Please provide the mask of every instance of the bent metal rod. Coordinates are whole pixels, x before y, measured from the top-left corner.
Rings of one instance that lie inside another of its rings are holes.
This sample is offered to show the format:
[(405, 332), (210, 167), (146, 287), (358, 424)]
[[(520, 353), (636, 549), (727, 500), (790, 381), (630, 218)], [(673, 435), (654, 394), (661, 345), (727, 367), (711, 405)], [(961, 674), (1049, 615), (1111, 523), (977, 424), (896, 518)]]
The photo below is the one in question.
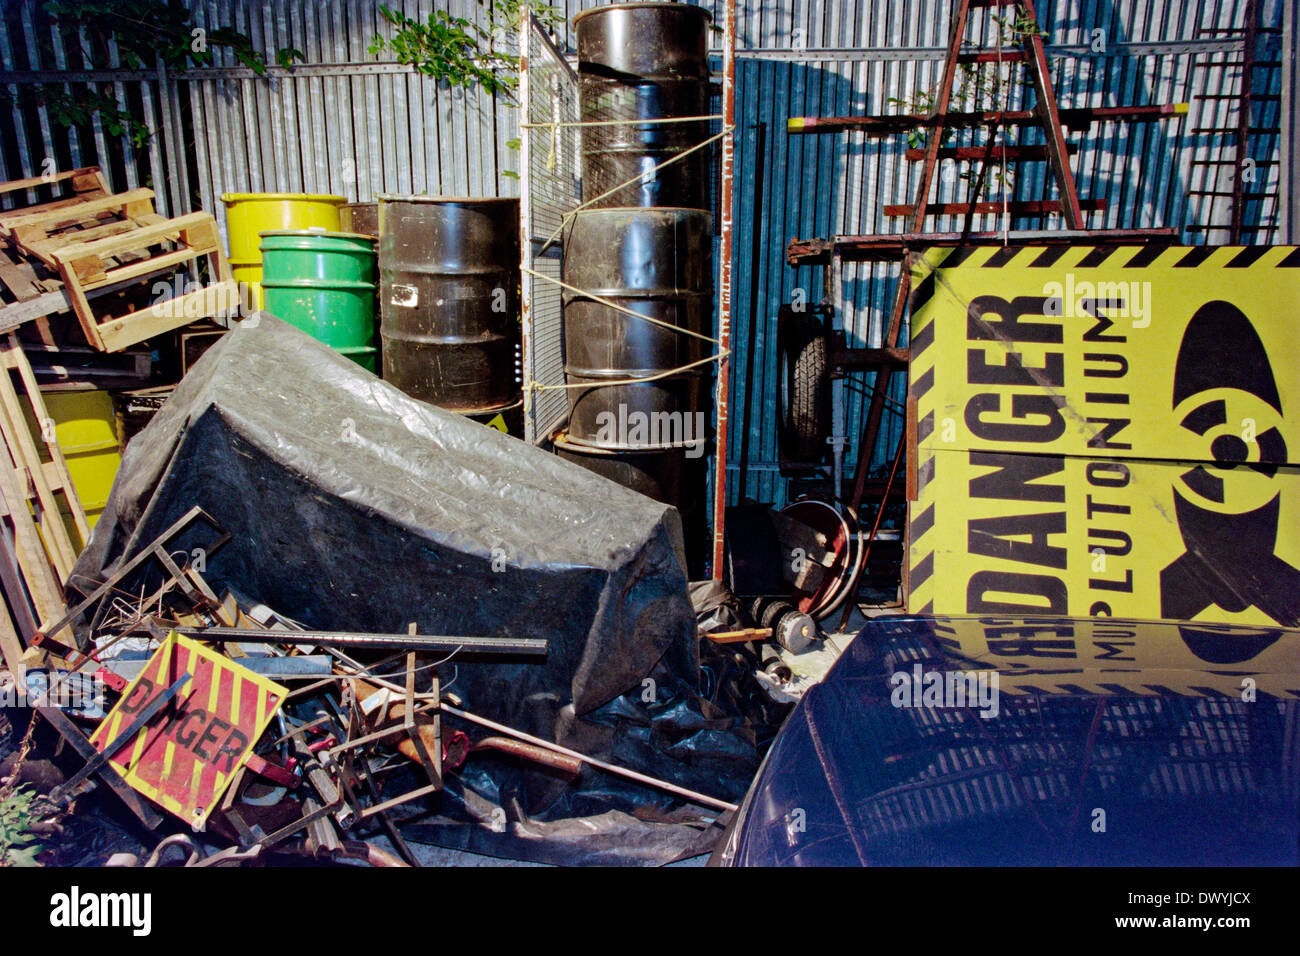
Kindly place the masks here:
[(248, 643), (304, 644), (325, 647), (365, 649), (397, 649), (409, 651), (462, 652), (469, 654), (519, 655), (546, 655), (548, 644), (546, 639), (494, 637), (490, 636), (457, 636), (298, 630), (273, 630), (214, 627), (173, 626), (166, 629), (193, 639), (215, 643)]

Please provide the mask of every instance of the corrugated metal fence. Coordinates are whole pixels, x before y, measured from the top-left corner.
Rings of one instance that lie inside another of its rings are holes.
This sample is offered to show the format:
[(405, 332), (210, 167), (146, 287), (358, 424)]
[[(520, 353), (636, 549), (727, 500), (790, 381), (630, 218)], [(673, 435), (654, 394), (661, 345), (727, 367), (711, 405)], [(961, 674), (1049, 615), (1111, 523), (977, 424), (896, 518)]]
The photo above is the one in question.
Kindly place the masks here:
[[(102, 116), (62, 130), (51, 106), (16, 110), (17, 123), (0, 131), (4, 179), (38, 174), (45, 168), (103, 164), (115, 189), (154, 184), (164, 212), (202, 205), (224, 219), (221, 192), (274, 190), (336, 193), (362, 201), (381, 193), (515, 195), (517, 114), (509, 98), (447, 87), (367, 52), (372, 36), (391, 33), (376, 0), (192, 0), (195, 24), (208, 29), (228, 24), (250, 36), (272, 63), (279, 48), (299, 49), (306, 61), (259, 77), (222, 52), (213, 68), (168, 75), (156, 67), (122, 72), (116, 50), (99, 53), (83, 34), (53, 30), (35, 0), (7, 3), (0, 24), (0, 90), (12, 99), (36, 84), (76, 84), (100, 94), (155, 132), (139, 149), (113, 135)], [(777, 386), (775, 323), (778, 306), (800, 294), (820, 298), (821, 269), (786, 267), (783, 249), (790, 238), (901, 231), (902, 221), (883, 217), (882, 205), (911, 201), (918, 170), (904, 159), (904, 139), (871, 140), (860, 134), (787, 137), (789, 116), (888, 112), (937, 82), (948, 37), (951, 0), (739, 0), (736, 219), (731, 462), (738, 464), (744, 408), (749, 405), (750, 466), (743, 485), (731, 474), (731, 497), (783, 502), (786, 483), (776, 474), (775, 421)], [(1192, 242), (1224, 242), (1230, 220), (1246, 0), (1066, 0), (1039, 5), (1062, 107), (1189, 101), (1192, 109), (1184, 119), (1149, 125), (1102, 123), (1079, 137), (1074, 166), (1082, 197), (1106, 200), (1107, 209), (1087, 215), (1090, 227), (1175, 226)], [(1243, 223), (1245, 241), (1274, 241), (1278, 214), (1284, 0), (1254, 0), (1258, 34), (1246, 155), (1252, 160)], [(844, 275), (850, 345), (878, 345), (897, 268), (849, 264)], [(1049, 198), (1044, 168), (1030, 166), (1007, 187), (1008, 199)], [(848, 435), (860, 432), (866, 384), (858, 377), (849, 390)], [(483, 23), (486, 8), (474, 0), (437, 0), (442, 9)], [(950, 174), (940, 178), (940, 201), (965, 198), (967, 181)], [(434, 0), (391, 0), (388, 6), (423, 20)], [(891, 414), (874, 465), (880, 468), (903, 423)], [(972, 42), (995, 42), (986, 12), (973, 18)], [(1009, 83), (988, 93), (1012, 109), (1021, 103), (1019, 88)], [(568, 17), (595, 2), (565, 0), (558, 5)], [(756, 155), (760, 123), (767, 133), (765, 156)], [(753, 382), (739, 375), (754, 351)], [(572, 50), (571, 29), (564, 28), (560, 44)]]

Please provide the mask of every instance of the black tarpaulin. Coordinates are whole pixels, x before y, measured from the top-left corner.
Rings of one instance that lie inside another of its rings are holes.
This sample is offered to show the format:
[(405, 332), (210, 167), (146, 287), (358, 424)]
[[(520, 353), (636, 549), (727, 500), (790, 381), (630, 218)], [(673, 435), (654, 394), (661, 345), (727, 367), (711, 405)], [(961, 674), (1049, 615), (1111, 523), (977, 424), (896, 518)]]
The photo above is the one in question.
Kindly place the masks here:
[[(450, 662), (442, 674), (467, 710), (545, 738), (724, 799), (741, 794), (756, 765), (754, 736), (743, 719), (701, 698), (694, 618), (682, 562), (680, 521), (676, 511), (494, 429), (412, 399), (300, 331), (262, 312), (239, 325), (204, 356), (145, 430), (129, 445), (107, 506), (74, 572), (74, 581), (100, 581), (198, 504), (234, 536), (206, 565), (204, 575), (214, 589), (240, 592), (311, 628), (403, 633), (413, 621), (423, 633), (547, 638), (546, 660)], [(587, 771), (575, 786), (503, 765), (512, 793), (538, 820), (672, 804), (653, 791)], [(173, 547), (187, 550), (193, 543), (182, 536)]]

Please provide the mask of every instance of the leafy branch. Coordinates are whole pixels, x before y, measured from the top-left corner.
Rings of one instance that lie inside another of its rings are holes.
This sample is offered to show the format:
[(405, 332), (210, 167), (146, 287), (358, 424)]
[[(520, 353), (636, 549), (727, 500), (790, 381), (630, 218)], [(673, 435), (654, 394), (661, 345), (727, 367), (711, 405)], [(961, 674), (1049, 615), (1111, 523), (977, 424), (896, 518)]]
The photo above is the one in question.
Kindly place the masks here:
[[(982, 68), (985, 64), (963, 63), (958, 66), (961, 74), (952, 95), (952, 100), (972, 111), (978, 111), (986, 101), (994, 110), (1001, 101), (1003, 88), (1008, 81), (1003, 75), (1001, 63), (992, 71)], [(1040, 28), (1034, 15), (1018, 5), (1013, 13), (1003, 16), (991, 14), (991, 21), (997, 25), (999, 46), (1010, 47), (1018, 46), (1031, 36), (1047, 37), (1047, 33)], [(887, 101), (905, 114), (928, 115), (935, 109), (937, 98), (937, 85), (929, 89), (916, 91), (908, 98), (891, 97)], [(996, 159), (992, 165), (992, 174), (1000, 188), (1010, 188), (1014, 183), (1014, 172), (1003, 162)], [(923, 148), (928, 142), (929, 129), (922, 124), (907, 131), (908, 147)], [(985, 193), (993, 183), (970, 168), (960, 173), (959, 177), (978, 187), (981, 194)], [(940, 145), (947, 145), (954, 136), (955, 130), (946, 125)]]
[[(381, 17), (395, 28), (391, 39), (376, 35), (367, 49), (373, 55), (390, 54), (394, 59), (453, 87), (467, 88), (477, 85), (490, 94), (512, 95), (518, 84), (519, 57), (510, 51), (509, 35), (519, 33), (525, 0), (491, 0), (488, 5), (488, 27), (460, 16), (454, 17), (444, 10), (434, 10), (423, 23), (385, 5), (380, 7)], [(534, 17), (548, 30), (564, 22), (563, 12), (548, 4), (531, 6)]]
[(39, 796), (30, 786), (18, 785), (4, 800), (0, 800), (0, 866), (31, 867), (40, 865), (37, 856), (43, 848), (40, 839), (31, 826), (34, 813), (34, 804)]
[[(39, 8), (66, 37), (82, 36), (78, 49), (83, 69), (149, 69), (159, 57), (166, 68), (174, 70), (215, 65), (214, 52), (219, 49), (228, 50), (237, 62), (264, 77), (268, 62), (249, 37), (230, 26), (201, 27), (193, 24), (191, 10), (180, 0), (42, 0)], [(119, 105), (114, 96), (95, 91), (85, 84), (38, 84), (2, 97), (17, 108), (44, 107), (53, 123), (65, 127), (82, 126), (97, 116), (111, 136), (128, 138), (137, 149), (146, 143), (154, 131)], [(51, 31), (38, 31), (38, 52), (46, 63), (54, 61)], [(297, 49), (285, 48), (276, 51), (275, 62), (286, 67), (306, 57)], [(111, 55), (116, 48), (117, 63)]]

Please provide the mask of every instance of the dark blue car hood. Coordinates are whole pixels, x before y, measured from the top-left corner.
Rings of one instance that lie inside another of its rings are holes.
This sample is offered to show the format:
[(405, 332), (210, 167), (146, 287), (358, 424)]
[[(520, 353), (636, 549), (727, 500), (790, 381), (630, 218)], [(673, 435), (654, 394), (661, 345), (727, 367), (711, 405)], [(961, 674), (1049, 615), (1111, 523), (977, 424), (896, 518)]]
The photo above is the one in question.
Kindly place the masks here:
[[(1300, 774), (1300, 631), (1099, 619), (883, 618), (864, 627), (825, 679), (805, 695), (776, 740), (714, 862), (736, 865), (1296, 865)], [(997, 681), (996, 715), (976, 691), (981, 679), (986, 690)]]

